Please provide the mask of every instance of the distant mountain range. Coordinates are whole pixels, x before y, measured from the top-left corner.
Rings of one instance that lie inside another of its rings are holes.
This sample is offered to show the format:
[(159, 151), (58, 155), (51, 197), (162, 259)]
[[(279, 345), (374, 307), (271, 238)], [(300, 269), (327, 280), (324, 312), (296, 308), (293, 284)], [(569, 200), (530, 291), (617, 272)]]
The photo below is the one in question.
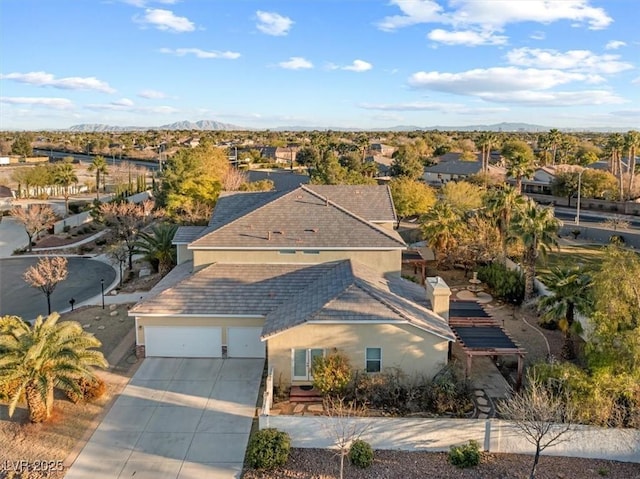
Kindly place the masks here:
[[(284, 126), (269, 129), (273, 131), (391, 131), (399, 132), (404, 131), (467, 131), (542, 132), (549, 131), (552, 127), (526, 123), (505, 122), (489, 125), (447, 126), (435, 126), (423, 127), (411, 125), (401, 125), (385, 128), (374, 128), (370, 129), (358, 128), (298, 126)], [(101, 124), (82, 124), (71, 126), (67, 131), (80, 132), (117, 132), (155, 130), (181, 130), (204, 131), (243, 131), (260, 130), (255, 128), (251, 128), (210, 120), (201, 120), (196, 122), (184, 121), (153, 127), (129, 126), (117, 126)], [(592, 128), (557, 128), (565, 132), (626, 132), (630, 128), (602, 127), (594, 127)]]

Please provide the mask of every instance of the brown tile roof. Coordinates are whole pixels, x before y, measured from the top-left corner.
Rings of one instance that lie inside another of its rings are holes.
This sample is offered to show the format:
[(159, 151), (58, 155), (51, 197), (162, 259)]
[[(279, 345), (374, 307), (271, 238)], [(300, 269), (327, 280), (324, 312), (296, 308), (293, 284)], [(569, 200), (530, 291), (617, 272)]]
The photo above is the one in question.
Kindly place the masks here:
[(306, 185), (307, 188), (338, 204), (347, 210), (360, 217), (368, 221), (377, 222), (395, 222), (397, 219), (389, 187), (385, 185)]
[(180, 226), (177, 230), (172, 241), (173, 244), (187, 244), (199, 237), (206, 227), (202, 226)]
[(261, 193), (259, 197), (246, 194), (222, 196), (216, 207), (210, 225), (201, 236), (189, 245), (189, 249), (379, 249), (402, 249), (407, 246), (397, 232), (377, 226), (305, 185), (285, 193), (277, 192)]
[(293, 264), (212, 264), (172, 287), (153, 293), (129, 311), (131, 315), (152, 315), (156, 316), (187, 315), (209, 316), (214, 315), (266, 316), (262, 336), (267, 338), (296, 326), (309, 322), (371, 321), (405, 322), (448, 340), (453, 340), (454, 336), (444, 319), (422, 306), (414, 302), (413, 298), (424, 298), (425, 293), (422, 287), (396, 277), (387, 280), (371, 269), (355, 262), (345, 260), (315, 265)]

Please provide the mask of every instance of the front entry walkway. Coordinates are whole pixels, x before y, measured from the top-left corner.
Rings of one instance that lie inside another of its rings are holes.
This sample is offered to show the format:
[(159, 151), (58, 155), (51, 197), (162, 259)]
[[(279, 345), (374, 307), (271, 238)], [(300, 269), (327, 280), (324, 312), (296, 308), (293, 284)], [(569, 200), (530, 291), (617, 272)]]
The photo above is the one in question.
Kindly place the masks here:
[(200, 478), (223, 479), (240, 478), (247, 443), (256, 408), (256, 403), (264, 365), (264, 359), (210, 359), (146, 358), (92, 436), (66, 475), (65, 479), (157, 479), (193, 479)]

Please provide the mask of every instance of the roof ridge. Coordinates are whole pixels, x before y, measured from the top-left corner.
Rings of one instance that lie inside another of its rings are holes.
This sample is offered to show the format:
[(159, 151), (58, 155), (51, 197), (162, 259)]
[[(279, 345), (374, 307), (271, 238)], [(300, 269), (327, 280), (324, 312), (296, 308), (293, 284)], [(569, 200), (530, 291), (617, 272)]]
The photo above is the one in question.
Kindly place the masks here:
[[(400, 241), (392, 235), (387, 232), (384, 228), (380, 227), (356, 214), (352, 212), (344, 207), (324, 196), (319, 193), (312, 190), (305, 185), (301, 183), (300, 188), (309, 193), (324, 201), (329, 205), (331, 205), (342, 212), (348, 215), (376, 231), (383, 234), (389, 238), (400, 244), (405, 247), (407, 246), (404, 241)], [(395, 215), (395, 208), (394, 213)]]

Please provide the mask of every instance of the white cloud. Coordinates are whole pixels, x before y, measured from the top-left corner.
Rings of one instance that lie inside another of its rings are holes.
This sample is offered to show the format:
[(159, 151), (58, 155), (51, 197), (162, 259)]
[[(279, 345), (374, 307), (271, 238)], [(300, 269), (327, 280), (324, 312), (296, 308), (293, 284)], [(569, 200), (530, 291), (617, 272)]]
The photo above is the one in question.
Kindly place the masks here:
[(408, 112), (417, 111), (436, 111), (444, 113), (453, 113), (466, 115), (481, 114), (489, 114), (509, 111), (508, 107), (472, 107), (459, 103), (435, 102), (404, 102), (406, 103), (376, 104), (364, 103), (357, 105), (362, 109), (392, 112), (399, 111)]
[(7, 79), (22, 83), (38, 86), (48, 86), (60, 89), (75, 90), (93, 90), (108, 93), (113, 93), (116, 91), (105, 82), (99, 80), (94, 77), (74, 77), (56, 78), (53, 74), (42, 72), (16, 73), (0, 74), (0, 79)]
[(626, 101), (608, 90), (581, 90), (579, 91), (524, 91), (487, 93), (478, 96), (487, 101), (492, 101), (502, 103), (516, 103), (522, 105), (545, 107), (594, 105), (616, 104), (623, 103)]
[(545, 32), (541, 31), (534, 31), (530, 36), (531, 39), (536, 40), (543, 40), (547, 37), (546, 36)]
[(290, 57), (289, 61), (283, 61), (278, 64), (281, 68), (294, 70), (303, 69), (309, 69), (313, 68), (313, 64), (309, 61), (302, 57)]
[(378, 28), (384, 31), (391, 31), (408, 26), (424, 23), (442, 22), (444, 19), (442, 7), (434, 0), (393, 0), (389, 3), (396, 5), (401, 11), (402, 15), (387, 16), (377, 24)]
[(611, 41), (610, 41), (605, 45), (605, 49), (610, 50), (614, 50), (627, 45), (627, 43), (623, 41), (615, 40)]
[(242, 55), (236, 52), (211, 50), (209, 51), (196, 48), (176, 48), (178, 49), (160, 48), (161, 53), (179, 56), (193, 55), (201, 59), (236, 59)]
[(512, 50), (507, 53), (507, 60), (513, 65), (538, 68), (545, 68), (607, 74), (612, 74), (627, 70), (632, 69), (633, 65), (625, 62), (619, 61), (620, 56), (611, 54), (597, 55), (588, 50), (572, 50), (564, 52), (548, 49), (534, 49), (525, 47)]
[(134, 20), (142, 24), (148, 24), (159, 30), (180, 33), (195, 31), (195, 24), (187, 18), (176, 16), (172, 11), (163, 9), (157, 9), (147, 8), (143, 16), (135, 16)]
[(634, 79), (630, 82), (633, 84), (640, 84), (640, 77), (638, 77)]
[(434, 29), (427, 36), (430, 40), (449, 45), (463, 45), (467, 46), (490, 45), (502, 45), (507, 43), (507, 37), (502, 35), (496, 35), (490, 31), (476, 31), (472, 30), (456, 31), (448, 31), (441, 29)]
[(166, 94), (160, 91), (153, 90), (151, 89), (146, 89), (148, 90), (143, 90), (138, 93), (138, 96), (142, 98), (151, 99), (161, 99), (166, 98)]
[(268, 35), (277, 36), (282, 36), (287, 35), (294, 22), (289, 18), (274, 12), (267, 12), (258, 10), (256, 14), (258, 21), (256, 26), (259, 31)]
[(151, 106), (153, 107), (139, 106), (135, 105), (130, 99), (121, 99), (105, 104), (90, 104), (85, 106), (86, 109), (96, 111), (116, 111), (133, 113), (152, 114), (168, 114), (177, 113), (179, 110), (173, 107), (167, 106)]
[(126, 107), (130, 107), (134, 105), (134, 103), (132, 100), (125, 98), (123, 98), (112, 102), (113, 105)]
[(370, 63), (359, 59), (355, 59), (352, 64), (342, 67), (343, 70), (351, 71), (356, 72), (363, 72), (373, 69), (373, 65)]
[(30, 97), (0, 97), (0, 103), (15, 105), (25, 105), (33, 107), (42, 107), (60, 110), (68, 110), (73, 109), (74, 105), (70, 100), (64, 98)]

